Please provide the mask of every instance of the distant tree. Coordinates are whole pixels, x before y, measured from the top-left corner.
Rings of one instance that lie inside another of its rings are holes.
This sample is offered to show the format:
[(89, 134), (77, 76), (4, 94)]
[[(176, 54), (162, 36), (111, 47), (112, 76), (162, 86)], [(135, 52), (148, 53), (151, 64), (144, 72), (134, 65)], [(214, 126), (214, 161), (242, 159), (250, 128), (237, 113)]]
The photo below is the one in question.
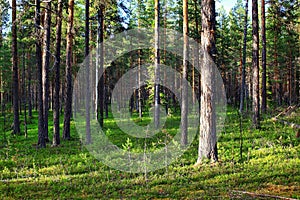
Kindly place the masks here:
[(50, 93), (49, 86), (50, 88), (49, 79), (49, 75), (50, 55), (51, 57), (50, 50), (50, 46), (51, 26), (51, 1), (47, 1), (46, 4), (44, 20), (44, 27), (45, 33), (44, 31), (43, 47), (42, 68), (43, 68), (42, 72), (43, 80), (43, 101), (44, 121), (44, 135), (46, 142), (49, 142), (48, 133), (48, 125), (49, 105), (49, 91)]
[[(154, 64), (155, 62), (154, 70), (154, 74), (155, 82), (159, 82), (160, 77), (159, 76), (160, 55), (160, 49), (159, 51), (160, 41), (160, 34), (159, 30), (160, 26), (160, 0), (155, 0), (155, 59)], [(160, 113), (159, 107), (160, 101), (160, 97), (159, 84), (154, 83), (154, 121), (156, 129), (159, 125)]]
[(253, 97), (252, 106), (253, 115), (252, 118), (253, 122), (253, 126), (258, 129), (260, 122), (260, 106), (259, 79), (259, 35), (258, 31), (259, 27), (258, 22), (258, 5), (257, 0), (252, 0), (252, 34), (253, 38), (252, 55), (252, 84), (253, 89), (252, 93)]
[(36, 37), (36, 55), (37, 75), (37, 79), (38, 85), (37, 83), (38, 97), (38, 143), (39, 147), (44, 148), (46, 147), (46, 143), (44, 134), (44, 130), (43, 101), (43, 90), (42, 71), (42, 59), (41, 40), (41, 32), (40, 14), (41, 16), (40, 7), (40, 0), (36, 0), (35, 5), (36, 3), (35, 17)]
[[(213, 162), (217, 162), (218, 160), (217, 144), (216, 131), (216, 121), (215, 104), (214, 106), (215, 98), (214, 93), (215, 89), (214, 80), (214, 70), (209, 61), (208, 58), (204, 57), (204, 62), (202, 62), (201, 73), (201, 98), (200, 121), (200, 126), (199, 133), (200, 131), (199, 142), (198, 157), (196, 165), (201, 164), (203, 159), (209, 159)], [(216, 29), (216, 25), (215, 0), (202, 0), (201, 5), (201, 13), (202, 25), (201, 40), (202, 50), (206, 52), (214, 61), (216, 54), (215, 33)]]
[(19, 79), (18, 68), (18, 64), (17, 35), (17, 30), (16, 11), (16, 0), (12, 0), (12, 61), (13, 81), (13, 106), (14, 116), (13, 133), (16, 134), (20, 134), (20, 130), (19, 113), (19, 84), (18, 77)]
[(89, 144), (91, 143), (90, 123), (90, 94), (90, 70), (89, 50), (90, 46), (89, 48), (89, 13), (89, 0), (86, 0), (85, 3), (85, 51), (86, 77), (86, 86), (87, 84), (86, 91), (85, 105), (86, 111), (85, 109), (86, 117), (86, 143)]
[[(104, 92), (104, 78), (103, 74), (104, 66), (104, 61), (103, 59), (105, 55), (104, 54), (104, 50), (103, 45), (100, 45), (99, 54), (100, 60), (99, 65), (100, 74), (102, 74), (102, 77), (100, 77), (98, 88), (99, 102), (99, 114), (97, 111), (98, 116), (97, 117), (99, 121), (101, 127), (103, 127), (104, 115), (104, 97), (105, 99)], [(104, 5), (100, 5), (100, 6), (98, 9), (98, 25), (99, 33), (98, 31), (99, 37), (99, 42), (102, 43), (104, 39), (104, 13), (105, 7)]]
[(60, 121), (59, 123), (60, 116), (59, 112), (60, 104), (59, 96), (60, 92), (60, 68), (61, 58), (60, 60), (61, 52), (61, 45), (62, 25), (62, 14), (63, 4), (62, 0), (58, 0), (58, 4), (56, 20), (56, 47), (55, 58), (56, 58), (54, 66), (55, 73), (54, 84), (54, 92), (53, 97), (54, 95), (53, 115), (53, 137), (52, 146), (56, 146), (60, 144)]
[(65, 91), (66, 89), (65, 98), (64, 120), (63, 139), (70, 140), (70, 125), (72, 105), (72, 53), (73, 41), (74, 11), (74, 0), (69, 0), (69, 5), (68, 10), (69, 16), (68, 14), (67, 31), (67, 37), (66, 58), (66, 86)]
[(244, 109), (244, 100), (245, 96), (246, 82), (246, 66), (247, 42), (247, 37), (248, 19), (248, 0), (246, 0), (245, 11), (244, 29), (243, 47), (243, 51), (242, 66), (242, 81), (241, 85), (240, 100), (240, 105), (239, 112), (242, 113)]
[(187, 80), (188, 62), (189, 58), (189, 54), (188, 50), (189, 46), (188, 35), (188, 27), (189, 23), (188, 18), (188, 0), (183, 0), (183, 35), (184, 39), (183, 54), (183, 59), (182, 80), (182, 92), (181, 97), (182, 95), (181, 104), (181, 145), (185, 146), (188, 143), (187, 138), (187, 131), (188, 121), (187, 117), (188, 107), (188, 96), (187, 85), (185, 81), (183, 80)]
[(265, 0), (261, 0), (261, 27), (262, 45), (262, 102), (261, 109), (262, 113), (265, 113), (267, 108), (267, 79), (266, 60), (266, 28), (265, 23), (266, 19), (265, 12)]

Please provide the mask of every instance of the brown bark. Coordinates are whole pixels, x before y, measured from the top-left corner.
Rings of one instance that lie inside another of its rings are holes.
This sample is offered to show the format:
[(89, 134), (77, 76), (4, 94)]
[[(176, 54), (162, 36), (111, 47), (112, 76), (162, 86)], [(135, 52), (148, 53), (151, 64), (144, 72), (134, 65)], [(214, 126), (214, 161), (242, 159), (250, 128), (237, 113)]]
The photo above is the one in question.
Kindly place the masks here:
[(87, 85), (86, 90), (86, 100), (85, 104), (86, 120), (86, 143), (89, 144), (91, 143), (90, 123), (90, 97), (91, 99), (90, 94), (90, 70), (89, 47), (89, 33), (90, 35), (89, 28), (89, 0), (86, 0), (85, 3), (85, 56), (86, 62), (85, 60), (86, 68), (86, 80), (85, 80)]
[(200, 164), (203, 159), (209, 159), (213, 162), (218, 161), (217, 145), (216, 136), (216, 124), (215, 101), (215, 97), (214, 74), (213, 64), (207, 56), (209, 56), (215, 61), (216, 50), (215, 39), (216, 24), (215, 13), (215, 0), (202, 0), (201, 5), (202, 10), (201, 11), (202, 26), (201, 39), (202, 50), (204, 51), (204, 57), (202, 62), (201, 73), (201, 99), (200, 122), (200, 133), (199, 142), (198, 157), (196, 165)]
[(247, 38), (247, 33), (248, 21), (247, 23), (248, 17), (248, 0), (246, 0), (245, 12), (244, 25), (244, 33), (243, 46), (243, 50), (242, 67), (242, 80), (240, 96), (240, 105), (239, 112), (241, 113), (244, 109), (244, 100), (245, 96), (246, 78), (246, 62)]
[(37, 74), (37, 78), (38, 82), (37, 87), (38, 96), (37, 94), (38, 114), (39, 112), (38, 119), (38, 143), (39, 147), (44, 148), (46, 147), (46, 143), (44, 135), (44, 130), (43, 101), (43, 90), (42, 71), (42, 56), (41, 43), (42, 37), (41, 39), (40, 20), (40, 0), (36, 0), (36, 5), (35, 20), (37, 38), (36, 41), (36, 56)]
[(260, 101), (259, 96), (260, 98), (259, 91), (259, 37), (258, 28), (259, 30), (258, 23), (258, 5), (257, 0), (252, 0), (252, 33), (253, 37), (252, 54), (252, 73), (253, 93), (252, 110), (253, 114), (252, 118), (254, 127), (257, 128), (259, 127), (260, 109)]
[(49, 75), (50, 55), (50, 48), (51, 20), (51, 1), (50, 1), (46, 3), (46, 6), (44, 18), (44, 24), (45, 24), (44, 28), (45, 32), (44, 31), (43, 50), (43, 58), (42, 64), (43, 70), (42, 74), (43, 78), (43, 101), (44, 121), (44, 135), (46, 142), (49, 142), (48, 133), (48, 125), (49, 105), (49, 79)]
[(188, 121), (187, 117), (188, 107), (188, 94), (186, 80), (187, 82), (187, 73), (189, 54), (188, 49), (189, 45), (188, 36), (188, 0), (183, 0), (183, 35), (184, 39), (183, 54), (183, 59), (182, 80), (182, 90), (181, 109), (181, 145), (185, 146), (188, 143), (187, 138), (187, 131)]
[[(159, 74), (160, 56), (160, 52), (159, 48), (160, 44), (160, 35), (159, 31), (160, 25), (160, 2), (159, 0), (155, 0), (155, 67), (154, 71), (155, 70), (154, 74), (155, 82), (159, 82)], [(160, 112), (159, 107), (160, 101), (160, 97), (159, 84), (154, 83), (154, 123), (156, 128), (160, 127), (159, 126)]]
[(65, 95), (65, 99), (64, 104), (65, 102), (64, 115), (64, 124), (63, 135), (63, 139), (70, 140), (71, 136), (70, 135), (70, 121), (71, 117), (72, 101), (72, 57), (73, 35), (73, 31), (74, 15), (74, 0), (69, 0), (69, 4), (68, 13), (69, 13), (68, 18), (67, 37), (66, 58), (66, 78), (65, 83), (66, 81)]
[(60, 68), (61, 58), (60, 60), (61, 52), (61, 44), (62, 24), (62, 6), (63, 8), (62, 0), (58, 0), (58, 5), (56, 21), (56, 48), (55, 57), (56, 59), (54, 67), (55, 72), (54, 83), (54, 92), (53, 96), (54, 100), (53, 111), (53, 135), (52, 146), (56, 146), (60, 144), (60, 122), (59, 124), (60, 114), (59, 110), (60, 108), (60, 97), (59, 99), (60, 93)]
[(19, 77), (18, 70), (18, 65), (17, 38), (17, 31), (16, 12), (16, 0), (12, 0), (12, 58), (13, 84), (13, 104), (14, 118), (13, 133), (16, 134), (20, 134), (19, 112), (19, 81), (18, 75)]
[(265, 22), (266, 18), (265, 13), (265, 0), (261, 0), (261, 26), (262, 44), (262, 105), (261, 110), (262, 108), (262, 113), (265, 113), (267, 108), (267, 95), (266, 78), (266, 31)]
[[(104, 59), (104, 52), (103, 45), (98, 45), (100, 46), (99, 53), (100, 60), (99, 65), (100, 65), (99, 72), (101, 75), (102, 73), (102, 77), (100, 77), (98, 88), (99, 88), (98, 94), (99, 96), (99, 114), (97, 117), (97, 118), (99, 121), (100, 126), (103, 127), (104, 117), (104, 76), (103, 72), (104, 68), (103, 69), (104, 62), (103, 57)], [(102, 5), (101, 5), (98, 11), (98, 20), (99, 36), (100, 44), (102, 44), (104, 39), (104, 10), (106, 8)], [(98, 115), (98, 112), (97, 113)]]

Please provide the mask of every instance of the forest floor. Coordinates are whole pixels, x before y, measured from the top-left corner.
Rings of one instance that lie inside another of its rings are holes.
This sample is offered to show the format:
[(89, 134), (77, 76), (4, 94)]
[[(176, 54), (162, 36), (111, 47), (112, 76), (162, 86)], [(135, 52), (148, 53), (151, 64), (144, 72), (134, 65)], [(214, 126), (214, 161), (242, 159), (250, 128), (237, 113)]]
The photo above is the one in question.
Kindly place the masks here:
[[(63, 141), (59, 147), (52, 147), (49, 142), (46, 149), (37, 149), (37, 112), (28, 126), (28, 137), (11, 135), (10, 131), (4, 132), (0, 124), (0, 199), (80, 199), (84, 198), (93, 199), (198, 199), (277, 199), (271, 195), (300, 199), (300, 138), (296, 137), (296, 130), (288, 126), (272, 120), (272, 116), (274, 116), (282, 110), (276, 110), (272, 115), (266, 115), (261, 123), (261, 129), (255, 131), (251, 127), (251, 117), (245, 117), (242, 121), (242, 127), (240, 132), (240, 119), (236, 110), (229, 107), (224, 129), (218, 138), (219, 163), (215, 164), (206, 163), (194, 168), (197, 157), (198, 140), (196, 139), (182, 157), (167, 167), (153, 172), (135, 174), (119, 171), (106, 166), (92, 156), (81, 143), (73, 122), (71, 126), (72, 130), (70, 141)], [(127, 136), (123, 134), (116, 128), (116, 124), (108, 118), (105, 122), (105, 130), (110, 136), (114, 143), (121, 147), (128, 142)], [(289, 115), (281, 117), (295, 123), (300, 121), (300, 110), (299, 108)], [(167, 130), (179, 124), (179, 117), (174, 116), (169, 119), (169, 123), (166, 127)], [(49, 138), (52, 138), (52, 119), (49, 119)], [(242, 155), (239, 153), (242, 148)], [(4, 118), (0, 118), (1, 123)]]

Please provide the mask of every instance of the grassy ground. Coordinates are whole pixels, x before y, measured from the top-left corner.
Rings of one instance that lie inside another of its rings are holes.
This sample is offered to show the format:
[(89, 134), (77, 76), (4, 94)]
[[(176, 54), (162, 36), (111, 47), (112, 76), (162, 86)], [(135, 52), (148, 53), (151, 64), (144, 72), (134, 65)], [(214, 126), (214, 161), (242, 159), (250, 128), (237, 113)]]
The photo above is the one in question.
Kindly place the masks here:
[[(295, 137), (297, 131), (273, 121), (266, 115), (260, 130), (252, 130), (250, 117), (242, 120), (242, 132), (240, 132), (240, 122), (236, 110), (229, 108), (224, 130), (219, 136), (218, 145), (220, 162), (216, 164), (204, 164), (198, 167), (193, 167), (197, 157), (197, 141), (196, 139), (186, 153), (174, 163), (166, 168), (145, 174), (131, 174), (109, 168), (91, 156), (81, 143), (72, 123), (72, 141), (63, 141), (60, 146), (55, 148), (48, 144), (46, 149), (36, 149), (37, 137), (37, 114), (35, 113), (32, 123), (28, 125), (28, 137), (20, 136), (13, 136), (8, 132), (0, 131), (0, 199), (79, 199), (83, 198), (98, 199), (124, 198), (129, 199), (154, 199), (158, 198), (169, 199), (248, 199), (255, 198), (248, 195), (243, 195), (232, 190), (253, 192), (259, 194), (269, 194), (287, 197), (300, 198), (300, 139)], [(117, 129), (115, 123), (111, 120), (107, 120), (105, 124), (111, 140), (120, 147), (126, 143), (127, 136)], [(173, 126), (178, 126), (179, 117), (172, 117), (165, 130), (171, 130)], [(289, 117), (289, 121), (299, 121), (299, 114), (293, 114), (294, 118)], [(52, 123), (50, 119), (50, 138), (52, 138)]]

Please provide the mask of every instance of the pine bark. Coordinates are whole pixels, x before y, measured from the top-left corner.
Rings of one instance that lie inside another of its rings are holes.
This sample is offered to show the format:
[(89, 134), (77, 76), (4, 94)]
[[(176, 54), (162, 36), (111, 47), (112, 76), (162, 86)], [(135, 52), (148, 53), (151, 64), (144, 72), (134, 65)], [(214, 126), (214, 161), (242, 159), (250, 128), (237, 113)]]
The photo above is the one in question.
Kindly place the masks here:
[(187, 131), (188, 121), (187, 117), (188, 109), (188, 101), (187, 80), (187, 70), (188, 66), (189, 54), (188, 47), (189, 49), (188, 32), (188, 0), (183, 0), (183, 35), (184, 39), (183, 54), (183, 59), (182, 80), (182, 89), (181, 110), (181, 145), (185, 146), (188, 142), (187, 140), (187, 136), (188, 132)]
[(267, 108), (267, 96), (266, 75), (266, 31), (265, 22), (266, 18), (265, 13), (265, 0), (261, 0), (261, 26), (262, 44), (262, 102), (261, 109), (262, 113), (265, 113)]
[(55, 72), (54, 83), (54, 92), (53, 96), (54, 100), (53, 111), (53, 135), (52, 146), (56, 146), (60, 144), (60, 121), (59, 123), (60, 115), (60, 111), (59, 113), (60, 107), (60, 97), (59, 99), (60, 93), (60, 71), (61, 57), (60, 59), (61, 53), (61, 44), (62, 24), (62, 11), (63, 7), (62, 0), (58, 0), (58, 5), (56, 21), (56, 48), (55, 57), (56, 59), (54, 67)]
[(36, 0), (35, 24), (36, 28), (36, 32), (37, 36), (36, 41), (36, 56), (37, 74), (37, 78), (38, 82), (37, 87), (38, 96), (37, 94), (38, 115), (38, 145), (41, 149), (46, 147), (46, 143), (44, 133), (44, 129), (43, 100), (43, 90), (42, 69), (42, 49), (41, 44), (42, 39), (41, 35), (40, 18), (41, 13), (40, 10), (40, 0)]
[(72, 100), (72, 55), (73, 37), (73, 33), (74, 13), (74, 0), (69, 0), (69, 4), (68, 13), (69, 13), (68, 17), (67, 38), (66, 59), (66, 78), (65, 83), (66, 81), (65, 94), (65, 99), (64, 104), (65, 102), (64, 115), (64, 124), (63, 135), (63, 139), (68, 140), (70, 140), (71, 136), (70, 135), (70, 122), (71, 118)]
[[(99, 103), (99, 111), (97, 119), (99, 120), (99, 123), (101, 127), (103, 127), (104, 117), (104, 72), (103, 74), (104, 66), (104, 49), (103, 45), (100, 45), (99, 54), (100, 61), (99, 64), (99, 72), (102, 76), (100, 78), (98, 87)], [(102, 44), (104, 39), (104, 8), (106, 8), (102, 5), (101, 5), (98, 11), (99, 29), (99, 36), (100, 44)]]
[(243, 50), (242, 67), (242, 82), (240, 96), (240, 105), (239, 112), (242, 113), (244, 109), (245, 90), (246, 88), (246, 61), (247, 43), (247, 36), (248, 18), (248, 0), (246, 0), (245, 10), (244, 27), (244, 33), (243, 46)]
[(18, 61), (17, 42), (17, 30), (16, 11), (16, 0), (12, 0), (12, 61), (13, 81), (13, 106), (14, 116), (13, 133), (16, 134), (20, 134), (20, 130), (19, 113), (19, 86), (18, 75), (19, 77), (18, 70)]
[(44, 125), (44, 135), (46, 142), (49, 142), (48, 133), (48, 125), (49, 105), (49, 86), (50, 88), (49, 81), (49, 75), (50, 55), (50, 49), (51, 21), (51, 1), (50, 1), (46, 3), (45, 15), (44, 22), (45, 26), (44, 27), (45, 33), (44, 31), (43, 50), (43, 61), (42, 66), (43, 70), (42, 74), (43, 78), (43, 97)]
[(86, 0), (85, 3), (85, 51), (86, 77), (86, 100), (85, 105), (86, 111), (85, 109), (86, 115), (86, 143), (89, 144), (91, 143), (90, 123), (90, 97), (91, 99), (90, 94), (90, 70), (89, 47), (89, 33), (90, 35), (89, 28), (89, 0)]
[(260, 109), (260, 105), (259, 84), (259, 35), (258, 28), (259, 30), (258, 19), (258, 5), (257, 0), (252, 0), (252, 34), (253, 38), (252, 51), (252, 73), (253, 94), (252, 99), (253, 97), (252, 106), (252, 113), (253, 111), (252, 119), (254, 128), (259, 128)]
[(201, 41), (202, 49), (204, 52), (204, 57), (202, 62), (201, 73), (201, 99), (200, 122), (200, 133), (199, 142), (198, 157), (196, 165), (201, 163), (204, 159), (208, 159), (212, 162), (217, 162), (218, 160), (217, 144), (216, 137), (216, 120), (214, 92), (215, 92), (214, 77), (215, 71), (213, 68), (213, 64), (207, 56), (211, 57), (214, 62), (215, 60), (216, 50), (215, 37), (216, 25), (215, 0), (202, 0), (201, 5), (202, 11), (201, 9), (202, 24)]
[(160, 97), (159, 84), (156, 83), (158, 83), (160, 78), (159, 75), (160, 56), (160, 52), (159, 48), (160, 44), (160, 35), (159, 31), (160, 25), (160, 2), (159, 0), (155, 0), (155, 66), (154, 77), (155, 81), (154, 88), (154, 123), (156, 128), (158, 128), (160, 123), (159, 124), (160, 115), (160, 111), (159, 107), (160, 101)]

